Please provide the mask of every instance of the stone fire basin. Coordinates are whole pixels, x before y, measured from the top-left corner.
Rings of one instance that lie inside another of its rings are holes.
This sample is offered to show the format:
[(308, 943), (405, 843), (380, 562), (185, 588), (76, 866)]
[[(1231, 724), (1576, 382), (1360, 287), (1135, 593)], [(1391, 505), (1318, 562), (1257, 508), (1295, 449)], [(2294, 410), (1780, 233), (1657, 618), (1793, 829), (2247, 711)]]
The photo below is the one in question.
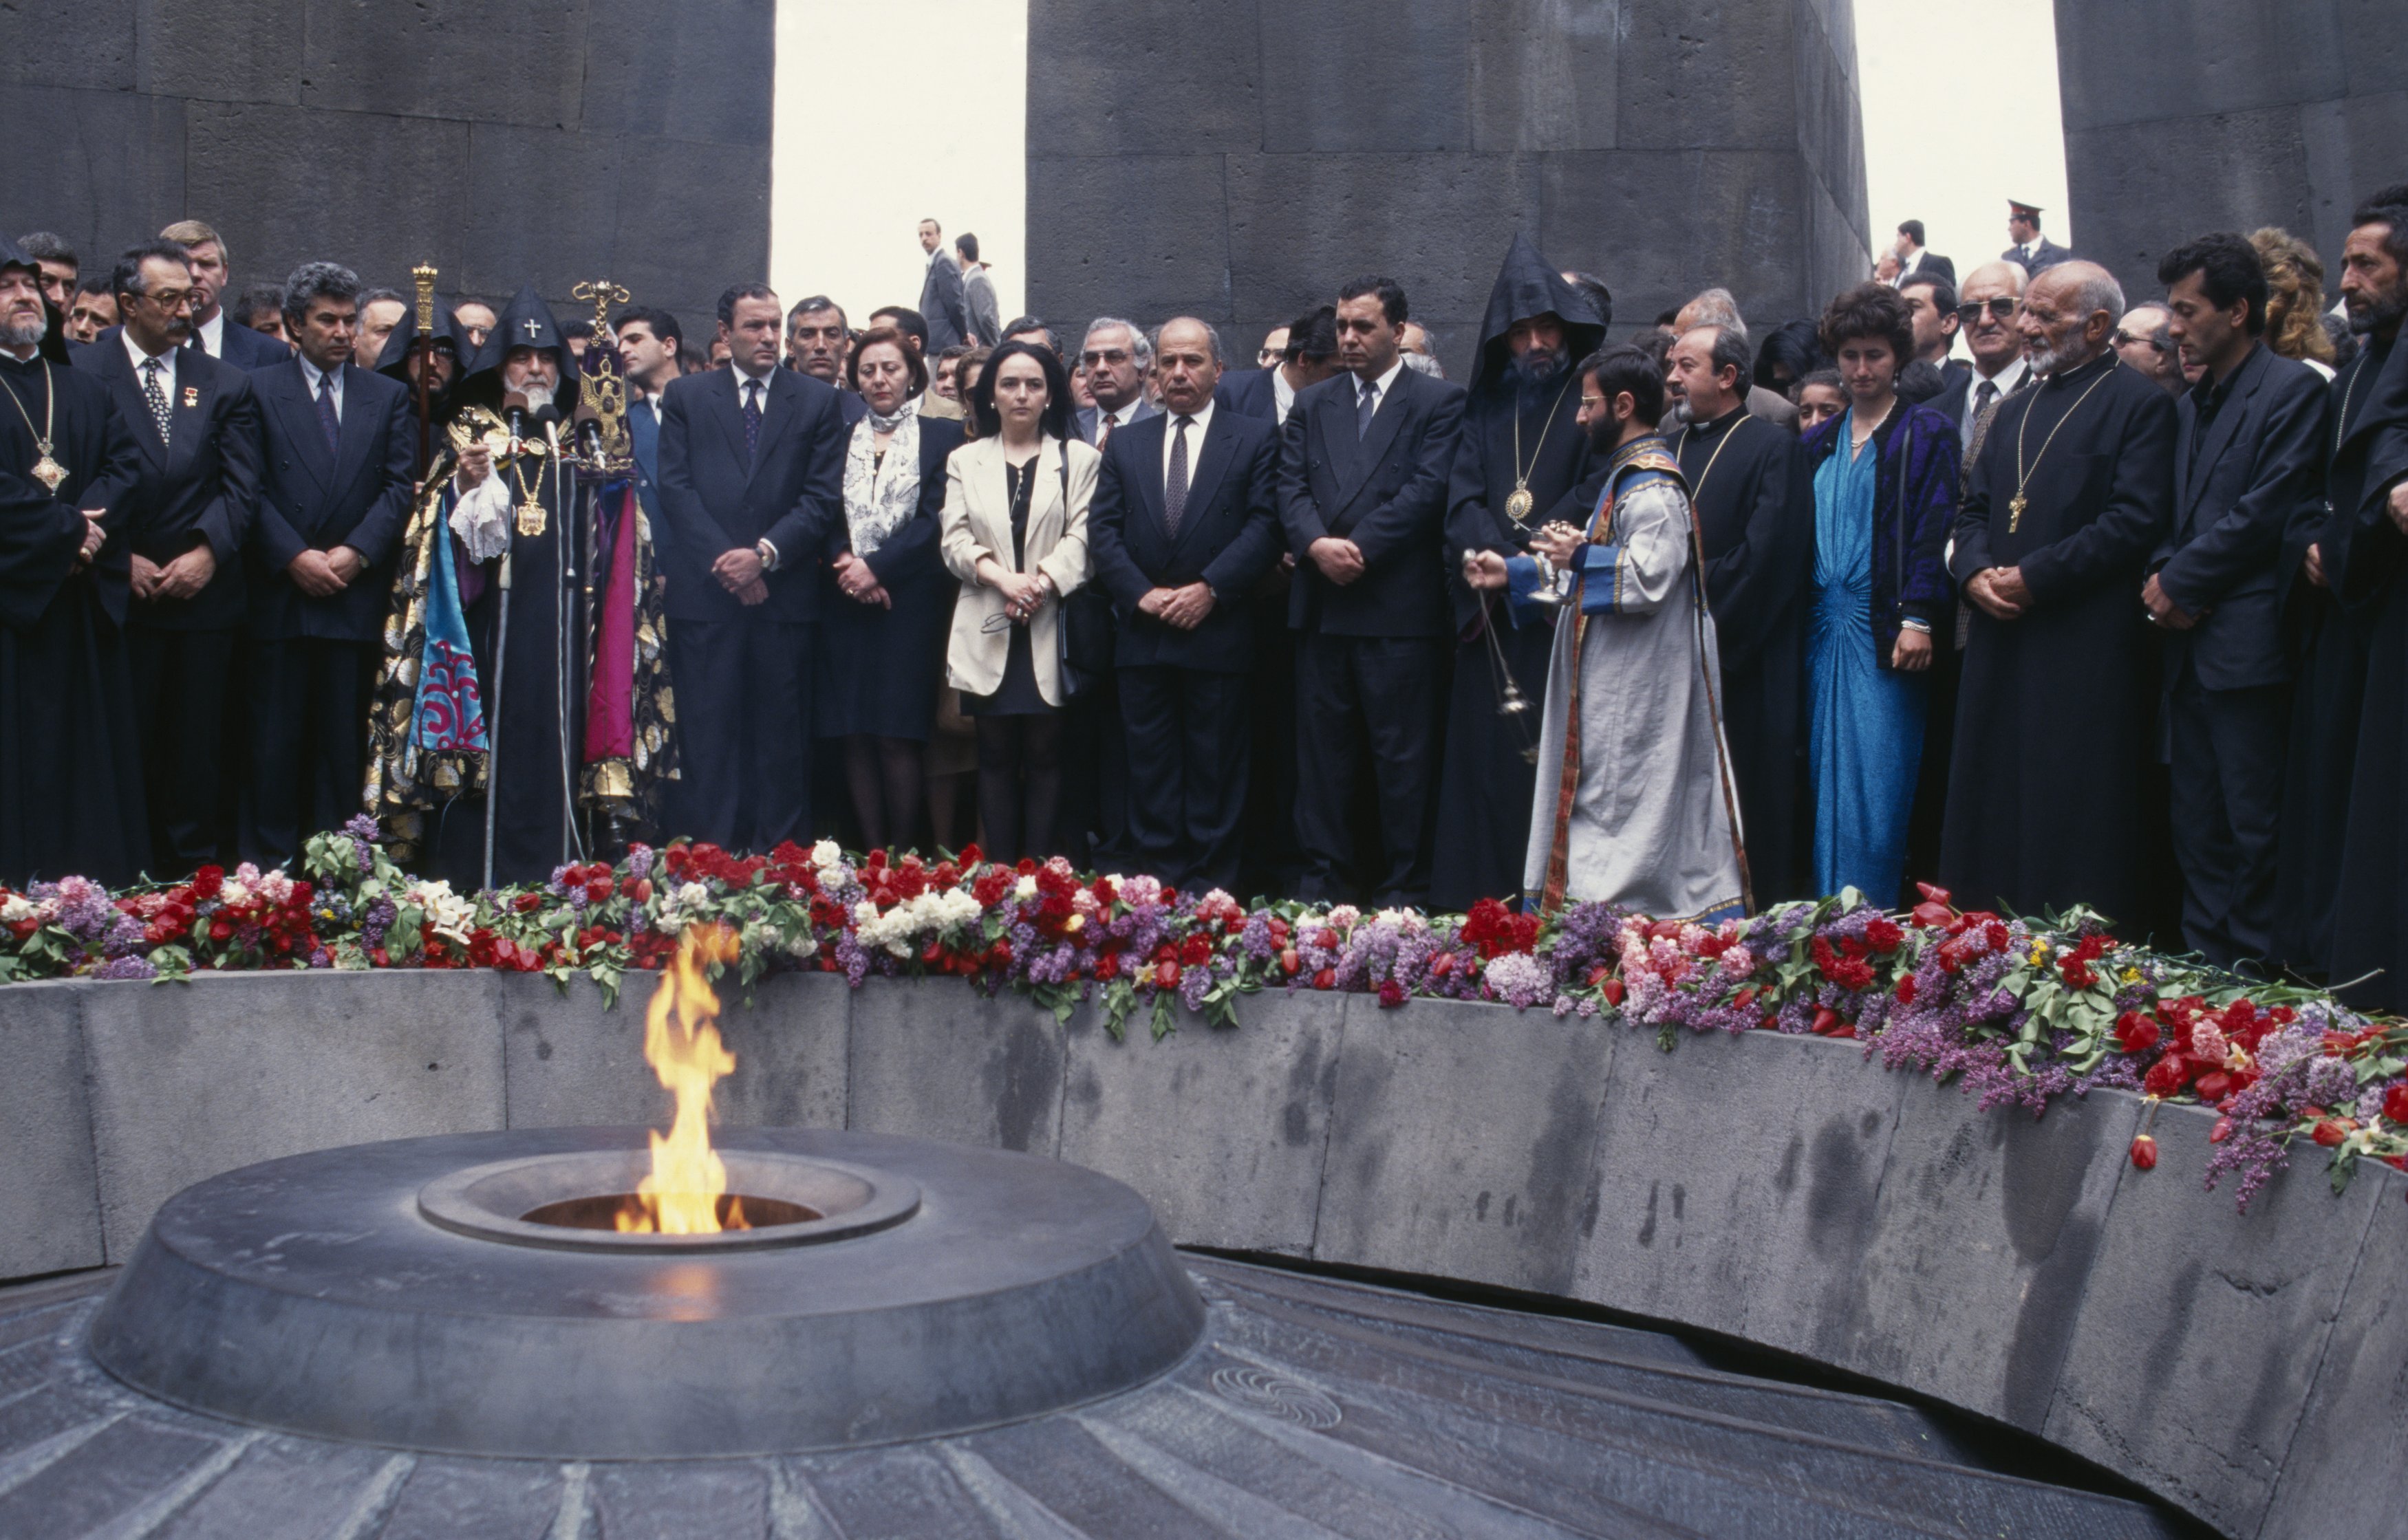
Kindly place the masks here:
[(93, 1356), (124, 1383), (191, 1410), (302, 1433), (423, 1451), (547, 1459), (645, 1460), (799, 1452), (939, 1436), (1015, 1421), (1125, 1390), (1169, 1369), (1198, 1341), (1205, 1307), (1144, 1201), (1120, 1182), (1054, 1161), (894, 1136), (810, 1130), (724, 1130), (731, 1191), (800, 1205), (818, 1218), (714, 1236), (625, 1235), (524, 1222), (540, 1205), (629, 1191), (648, 1164), (644, 1129), (595, 1127), (427, 1137), (331, 1149), (248, 1167), (193, 1185), (163, 1207), (90, 1329)]

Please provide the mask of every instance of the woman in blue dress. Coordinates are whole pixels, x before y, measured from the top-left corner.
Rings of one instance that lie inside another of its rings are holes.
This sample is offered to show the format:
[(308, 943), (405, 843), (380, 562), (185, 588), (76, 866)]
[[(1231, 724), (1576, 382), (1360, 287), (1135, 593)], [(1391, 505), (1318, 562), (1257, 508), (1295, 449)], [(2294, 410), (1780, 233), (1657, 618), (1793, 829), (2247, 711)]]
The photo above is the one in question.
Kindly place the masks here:
[(1904, 299), (1885, 285), (1867, 282), (1834, 298), (1820, 321), (1820, 337), (1847, 387), (1848, 409), (1804, 437), (1815, 502), (1814, 603), (1810, 649), (1810, 764), (1815, 819), (1814, 864), (1819, 890), (1828, 894), (1853, 886), (1877, 904), (1890, 905), (1901, 895), (1906, 842), (1921, 757), (1935, 629), (1954, 625), (1955, 597), (1942, 555), (1957, 496), (1959, 449), (1956, 426), (1945, 414), (1899, 398), (1896, 377), (1913, 353), (1912, 312)]

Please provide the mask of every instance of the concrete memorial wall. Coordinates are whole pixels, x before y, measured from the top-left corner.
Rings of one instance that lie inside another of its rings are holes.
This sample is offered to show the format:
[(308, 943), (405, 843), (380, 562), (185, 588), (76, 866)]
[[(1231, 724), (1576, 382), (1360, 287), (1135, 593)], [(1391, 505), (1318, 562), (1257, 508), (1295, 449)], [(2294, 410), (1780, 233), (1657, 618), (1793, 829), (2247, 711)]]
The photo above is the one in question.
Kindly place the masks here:
[(2338, 295), (2338, 259), (2355, 204), (2375, 187), (2408, 179), (2408, 19), (2394, 0), (2055, 0), (2061, 105), (2075, 250), (2108, 265), (2134, 300), (2161, 292), (2155, 266), (2165, 250), (2202, 233), (2278, 225), (2307, 240), (2326, 258), (2328, 292)]
[[(957, 981), (846, 983), (819, 975), (777, 977), (721, 1019), (738, 1065), (718, 1092), (725, 1124), (846, 1127), (1057, 1155), (1134, 1185), (1176, 1242), (1460, 1279), (1600, 1305), (1784, 1349), (2023, 1428), (2128, 1476), (2234, 1537), (2390, 1533), (2408, 1499), (2408, 1176), (2372, 1164), (2337, 1198), (2307, 1149), (2240, 1216), (2229, 1191), (2202, 1191), (2209, 1111), (2160, 1105), (2158, 1168), (2140, 1173), (2124, 1155), (2147, 1113), (2137, 1097), (2102, 1091), (2036, 1119), (2014, 1108), (1983, 1113), (1958, 1090), (1863, 1063), (1857, 1044), (1768, 1034), (1686, 1036), (1667, 1055), (1646, 1033), (1499, 1006), (1307, 993), (1247, 997), (1236, 1031), (1187, 1023), (1164, 1042), (1111, 1039), (1090, 1008), (1063, 1022), (1015, 995), (989, 1000)], [(0, 1280), (123, 1262), (161, 1202), (190, 1182), (260, 1160), (368, 1140), (504, 1128), (666, 1122), (666, 1098), (642, 1060), (644, 976), (615, 1010), (590, 985), (491, 973), (210, 977), (183, 985), (62, 982), (0, 990)]]

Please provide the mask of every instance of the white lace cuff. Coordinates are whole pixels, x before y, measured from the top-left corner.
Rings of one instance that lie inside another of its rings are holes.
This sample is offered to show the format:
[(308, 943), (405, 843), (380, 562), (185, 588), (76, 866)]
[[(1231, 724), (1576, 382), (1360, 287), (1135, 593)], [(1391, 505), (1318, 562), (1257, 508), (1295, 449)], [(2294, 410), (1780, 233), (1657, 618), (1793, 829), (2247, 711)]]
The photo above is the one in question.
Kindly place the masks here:
[(512, 509), (502, 475), (495, 471), (472, 490), (459, 496), (450, 518), (451, 529), (462, 540), (473, 562), (482, 563), (497, 557), (508, 549), (510, 536)]

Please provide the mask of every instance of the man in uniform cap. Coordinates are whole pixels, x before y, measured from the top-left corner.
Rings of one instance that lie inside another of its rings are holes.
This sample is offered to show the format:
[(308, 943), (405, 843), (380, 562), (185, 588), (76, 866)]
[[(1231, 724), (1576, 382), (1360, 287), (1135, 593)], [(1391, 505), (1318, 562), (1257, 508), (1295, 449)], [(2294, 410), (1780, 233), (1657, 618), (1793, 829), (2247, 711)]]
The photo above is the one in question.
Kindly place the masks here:
[(2023, 267), (2028, 275), (2034, 275), (2072, 258), (2070, 250), (2047, 240), (2041, 233), (2042, 210), (2040, 207), (2010, 199), (2009, 233), (2014, 244), (2000, 254), (2002, 259)]

